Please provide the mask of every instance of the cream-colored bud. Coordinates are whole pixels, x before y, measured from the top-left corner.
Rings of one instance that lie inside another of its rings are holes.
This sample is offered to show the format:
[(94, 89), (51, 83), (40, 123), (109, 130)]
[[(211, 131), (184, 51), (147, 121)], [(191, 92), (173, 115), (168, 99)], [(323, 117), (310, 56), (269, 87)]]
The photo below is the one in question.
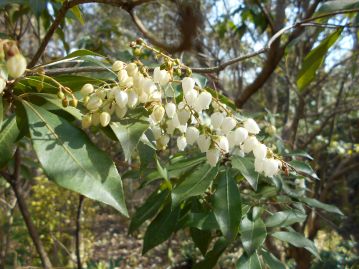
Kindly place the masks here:
[(161, 122), (162, 118), (163, 119), (165, 112), (165, 110), (162, 105), (156, 105), (153, 110), (151, 114), (151, 117), (153, 121), (155, 124)]
[(186, 138), (183, 136), (181, 136), (177, 138), (177, 146), (180, 151), (182, 151), (186, 148), (187, 144)]
[(126, 70), (129, 76), (133, 76), (138, 72), (138, 68), (136, 64), (135, 63), (131, 63), (127, 65)]
[(244, 123), (244, 128), (247, 129), (248, 132), (252, 134), (258, 134), (260, 132), (260, 128), (259, 127), (255, 121), (252, 119), (251, 118), (247, 119)]
[(170, 102), (166, 104), (165, 107), (166, 113), (169, 118), (173, 118), (176, 113), (176, 105), (174, 103)]
[(83, 116), (81, 124), (82, 124), (82, 128), (86, 129), (90, 127), (92, 122), (92, 115), (90, 114), (85, 115)]
[(115, 72), (117, 72), (123, 69), (124, 69), (125, 65), (124, 62), (118, 60), (114, 62), (112, 66), (112, 70)]
[(126, 115), (127, 111), (127, 107), (122, 107), (124, 108), (117, 106), (115, 106), (115, 114), (118, 119), (121, 119)]
[(199, 148), (202, 153), (207, 152), (210, 146), (211, 142), (210, 137), (207, 136), (203, 134), (199, 136), (197, 140), (197, 144)]
[(21, 54), (17, 54), (11, 57), (6, 61), (6, 65), (9, 76), (10, 76), (16, 79), (17, 78), (21, 76), (25, 73), (27, 64), (25, 57)]
[(110, 122), (111, 118), (111, 115), (110, 114), (106, 112), (102, 112), (100, 115), (100, 122), (102, 126), (102, 127), (106, 127)]
[(92, 95), (87, 103), (86, 108), (91, 111), (95, 111), (101, 106), (103, 102), (102, 102), (101, 98), (96, 95)]
[(94, 86), (92, 84), (88, 83), (86, 84), (84, 84), (80, 91), (81, 95), (84, 97), (85, 97), (94, 92)]
[(219, 160), (220, 155), (220, 151), (219, 150), (214, 148), (215, 149), (209, 149), (206, 153), (207, 162), (213, 167), (215, 167), (217, 164)]

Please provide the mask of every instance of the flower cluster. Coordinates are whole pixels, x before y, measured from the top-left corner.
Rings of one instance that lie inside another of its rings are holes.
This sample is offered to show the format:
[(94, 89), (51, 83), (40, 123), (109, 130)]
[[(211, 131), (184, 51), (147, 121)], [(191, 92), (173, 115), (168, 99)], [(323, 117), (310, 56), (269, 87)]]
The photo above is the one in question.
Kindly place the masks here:
[[(82, 121), (82, 127), (87, 128), (93, 125), (107, 126), (113, 117), (121, 120), (129, 110), (141, 105), (150, 111), (149, 123), (156, 145), (158, 149), (166, 149), (171, 138), (176, 139), (177, 149), (182, 151), (191, 146), (197, 146), (202, 153), (206, 153), (208, 163), (215, 167), (222, 157), (228, 154), (239, 155), (243, 156), (252, 152), (255, 158), (254, 166), (256, 171), (270, 177), (278, 173), (281, 162), (273, 157), (273, 153), (255, 137), (260, 132), (260, 128), (252, 118), (240, 120), (231, 109), (217, 99), (208, 91), (200, 87), (193, 78), (188, 76), (176, 81), (172, 73), (160, 67), (154, 68), (152, 76), (137, 62), (126, 64), (117, 60), (112, 66), (112, 70), (117, 73), (118, 81), (114, 84), (95, 88), (92, 84), (85, 84), (81, 90), (84, 104), (88, 110)], [(179, 100), (173, 97), (169, 98), (165, 96), (164, 89), (175, 83), (181, 84), (183, 98)]]

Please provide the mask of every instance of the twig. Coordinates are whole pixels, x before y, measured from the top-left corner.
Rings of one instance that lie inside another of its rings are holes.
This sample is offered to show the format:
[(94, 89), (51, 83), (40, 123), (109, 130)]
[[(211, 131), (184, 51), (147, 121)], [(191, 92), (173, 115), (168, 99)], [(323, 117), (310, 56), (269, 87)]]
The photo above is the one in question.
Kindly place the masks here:
[(81, 216), (83, 207), (84, 197), (83, 195), (79, 195), (79, 201), (77, 210), (76, 221), (76, 229), (75, 233), (76, 243), (76, 249), (77, 265), (77, 269), (82, 269), (81, 254), (80, 248), (81, 246)]

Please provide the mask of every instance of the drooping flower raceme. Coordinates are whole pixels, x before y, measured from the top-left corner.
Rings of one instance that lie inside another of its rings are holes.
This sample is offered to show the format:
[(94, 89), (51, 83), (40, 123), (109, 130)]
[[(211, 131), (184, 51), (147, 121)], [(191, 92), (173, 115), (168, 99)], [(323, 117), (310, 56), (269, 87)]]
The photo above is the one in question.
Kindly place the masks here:
[[(239, 155), (254, 154), (254, 166), (256, 171), (270, 177), (277, 174), (282, 163), (273, 157), (273, 153), (262, 143), (255, 136), (260, 133), (260, 128), (254, 119), (249, 118), (244, 120), (238, 118), (235, 112), (215, 98), (211, 93), (197, 85), (194, 79), (188, 76), (180, 80), (173, 78), (173, 73), (159, 67), (154, 68), (152, 77), (136, 63), (126, 64), (120, 61), (115, 61), (111, 69), (118, 74), (118, 81), (112, 85), (96, 86), (87, 83), (81, 89), (84, 105), (90, 111), (83, 117), (82, 124), (83, 128), (100, 125), (104, 127), (110, 124), (111, 120), (119, 120), (125, 117), (127, 113), (138, 106), (144, 106), (149, 112), (149, 118), (150, 128), (153, 134), (154, 142), (159, 150), (166, 149), (170, 140), (174, 139), (179, 151), (183, 151), (190, 147), (198, 147), (199, 151), (206, 154), (207, 161), (212, 166), (216, 166), (225, 154)], [(181, 100), (166, 96), (165, 89), (171, 88), (174, 83), (180, 83), (183, 97)]]

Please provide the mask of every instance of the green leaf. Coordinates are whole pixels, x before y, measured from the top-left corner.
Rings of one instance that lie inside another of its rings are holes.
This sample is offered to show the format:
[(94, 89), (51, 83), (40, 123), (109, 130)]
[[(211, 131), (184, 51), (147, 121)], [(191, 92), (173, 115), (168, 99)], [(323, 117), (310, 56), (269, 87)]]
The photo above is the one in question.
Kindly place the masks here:
[(259, 218), (254, 221), (249, 220), (246, 216), (242, 221), (240, 226), (241, 230), (241, 238), (243, 246), (245, 250), (248, 255), (252, 254), (255, 251), (262, 245), (266, 238), (267, 234), (266, 227), (263, 221)]
[(259, 259), (257, 252), (255, 252), (251, 255), (250, 256), (245, 253), (239, 258), (236, 265), (236, 269), (262, 269), (262, 266)]
[(218, 171), (218, 167), (212, 167), (206, 163), (194, 170), (194, 172), (190, 174), (178, 185), (174, 188), (172, 192), (172, 196), (173, 204), (177, 205), (184, 200), (194, 196), (200, 195), (204, 193), (216, 176)]
[(339, 29), (334, 32), (328, 36), (316, 47), (310, 52), (305, 57), (298, 75), (297, 80), (297, 86), (299, 90), (303, 90), (315, 77), (316, 72), (319, 67), (323, 64), (325, 57), (330, 47), (336, 42), (340, 35), (343, 29)]
[(7, 119), (4, 123), (3, 129), (1, 130), (0, 135), (0, 167), (3, 167), (12, 157), (14, 153), (15, 148), (15, 144), (17, 140), (20, 133), (20, 131), (17, 125), (16, 118), (14, 115), (12, 117)]
[(201, 252), (203, 256), (205, 255), (207, 251), (212, 238), (211, 233), (210, 231), (202, 230), (195, 228), (190, 228), (190, 233), (193, 241), (198, 248)]
[(310, 160), (313, 160), (313, 157), (306, 152), (305, 151), (297, 150), (298, 151), (293, 151), (289, 153), (285, 154), (282, 155), (285, 156), (297, 156), (306, 158)]
[(328, 13), (334, 11), (347, 9), (358, 8), (359, 6), (359, 0), (335, 0), (333, 1), (328, 1), (322, 4), (318, 10), (313, 16), (317, 16), (319, 14)]
[(304, 197), (303, 197), (298, 198), (303, 202), (312, 207), (319, 208), (324, 210), (328, 212), (335, 213), (340, 215), (344, 215), (340, 209), (333, 205), (331, 205), (324, 203), (312, 198)]
[(187, 224), (189, 227), (193, 227), (202, 230), (215, 230), (219, 228), (217, 221), (213, 212), (208, 212), (204, 213), (200, 212), (202, 213), (191, 213)]
[(231, 170), (227, 168), (225, 172), (221, 174), (217, 188), (217, 189), (214, 195), (213, 208), (214, 213), (223, 235), (229, 240), (234, 239), (237, 235), (239, 230), (241, 219), (241, 202), (240, 193), (235, 180), (234, 179), (234, 175)]
[(314, 255), (319, 258), (319, 255), (317, 250), (313, 242), (306, 238), (301, 234), (297, 232), (292, 231), (290, 232), (280, 231), (272, 234), (272, 236), (282, 241), (288, 242), (289, 243), (297, 247), (304, 248), (306, 249)]
[(46, 9), (46, 4), (47, 6), (46, 0), (29, 0), (29, 5), (32, 11), (37, 18), (39, 18), (42, 12)]
[(88, 138), (86, 134), (81, 130), (73, 126), (62, 118), (42, 108), (23, 100), (22, 102), (26, 111), (33, 145), (39, 160), (49, 178), (61, 186), (79, 193), (92, 199), (97, 200), (112, 206), (126, 216), (128, 215), (125, 203), (121, 178), (114, 164), (107, 154), (98, 149)]
[(179, 216), (180, 211), (180, 207), (176, 207), (172, 210), (171, 204), (168, 204), (158, 215), (151, 223), (147, 229), (144, 238), (144, 243), (142, 253), (144, 254), (151, 249), (156, 246), (167, 240), (175, 229)]
[(319, 180), (319, 178), (311, 167), (311, 166), (304, 162), (295, 160), (293, 160), (288, 163), (296, 170), (296, 171), (301, 172), (315, 179)]
[(286, 269), (286, 268), (278, 258), (276, 257), (271, 253), (265, 250), (262, 251), (262, 256), (264, 261), (269, 267), (269, 269)]
[(160, 192), (155, 192), (151, 195), (150, 196), (143, 205), (136, 210), (136, 212), (132, 218), (131, 221), (129, 228), (129, 233), (131, 233), (137, 229), (147, 220), (153, 217), (158, 211), (168, 196), (169, 194), (169, 190), (165, 190)]
[(3, 100), (1, 94), (0, 97), (0, 130), (1, 132), (4, 117), (4, 113)]
[(139, 141), (144, 132), (148, 129), (149, 123), (145, 115), (145, 110), (143, 113), (139, 113), (136, 117), (126, 119), (116, 122), (111, 122), (110, 126), (118, 139), (122, 147), (126, 160), (129, 160), (131, 158), (132, 154), (136, 148)]
[(71, 8), (71, 11), (77, 19), (82, 25), (84, 25), (84, 21), (81, 10), (80, 10), (79, 6), (75, 6)]
[(232, 167), (240, 171), (244, 178), (245, 178), (255, 191), (257, 190), (259, 175), (254, 169), (254, 163), (251, 158), (242, 157), (238, 157), (236, 156), (232, 158)]
[(272, 215), (266, 219), (265, 224), (268, 227), (282, 227), (289, 226), (295, 223), (305, 221), (305, 220), (307, 216), (298, 210), (285, 210), (287, 211), (283, 211), (277, 212)]
[(221, 255), (225, 250), (228, 245), (228, 243), (225, 238), (219, 238), (216, 242), (212, 250), (206, 254), (205, 258), (201, 261), (193, 266), (192, 269), (209, 269), (213, 268), (216, 264), (218, 260)]

